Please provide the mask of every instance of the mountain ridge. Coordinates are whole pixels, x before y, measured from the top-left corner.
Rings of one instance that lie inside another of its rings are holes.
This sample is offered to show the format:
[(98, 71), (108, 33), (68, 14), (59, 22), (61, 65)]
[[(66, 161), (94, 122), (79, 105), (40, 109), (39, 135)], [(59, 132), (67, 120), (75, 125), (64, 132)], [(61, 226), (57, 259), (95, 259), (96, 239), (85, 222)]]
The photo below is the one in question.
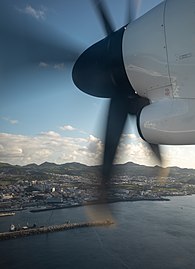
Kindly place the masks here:
[[(84, 178), (91, 178), (100, 176), (101, 169), (101, 165), (89, 166), (81, 163), (73, 162), (61, 164), (46, 162), (39, 164), (39, 165), (34, 163), (22, 166), (17, 165), (13, 165), (6, 163), (0, 163), (0, 174), (2, 179), (11, 179), (18, 178), (18, 179), (27, 177), (32, 180), (35, 179), (39, 180), (43, 179), (43, 180), (54, 175), (61, 175), (80, 176)], [(132, 162), (128, 162), (123, 164), (115, 164), (113, 167), (114, 176), (120, 176), (137, 177), (142, 176), (154, 178), (172, 178), (176, 179), (181, 182), (186, 183), (195, 184), (195, 169), (175, 167), (162, 168), (158, 166), (148, 166), (137, 164)]]
[[(101, 165), (95, 165), (91, 166), (87, 165), (77, 162), (70, 162), (59, 164), (54, 163), (50, 162), (44, 162), (40, 164), (32, 163), (25, 165), (13, 165), (8, 163), (0, 162), (0, 172), (4, 172), (6, 170), (30, 171), (37, 171), (48, 172), (52, 171), (57, 172), (64, 172), (67, 170), (71, 171), (88, 170), (99, 170), (101, 167)], [(131, 169), (136, 170), (143, 170), (146, 172), (150, 170), (154, 170), (155, 171), (160, 169), (164, 170), (164, 171), (168, 169), (174, 173), (178, 173), (182, 171), (186, 173), (191, 173), (195, 174), (195, 169), (187, 168), (181, 168), (176, 166), (164, 168), (162, 168), (158, 166), (148, 166), (135, 163), (131, 162), (126, 162), (128, 163), (120, 164), (115, 164), (114, 163), (113, 168), (115, 172), (122, 172), (122, 170), (129, 172)]]

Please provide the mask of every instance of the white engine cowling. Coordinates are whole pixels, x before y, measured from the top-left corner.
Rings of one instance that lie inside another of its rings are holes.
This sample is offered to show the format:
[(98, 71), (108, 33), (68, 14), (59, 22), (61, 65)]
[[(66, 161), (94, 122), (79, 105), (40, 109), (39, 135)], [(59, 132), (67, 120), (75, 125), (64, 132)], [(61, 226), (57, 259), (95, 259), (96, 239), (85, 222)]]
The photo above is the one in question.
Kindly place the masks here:
[(154, 144), (177, 145), (182, 145), (195, 144), (195, 118), (194, 114), (195, 104), (195, 99), (190, 100), (188, 99), (174, 99), (170, 100), (165, 100), (153, 103), (144, 108), (141, 113), (138, 119), (138, 128), (141, 135), (143, 139), (150, 143)]
[(166, 0), (140, 18), (129, 25), (125, 31), (123, 41), (123, 55), (126, 73), (130, 82), (137, 93), (150, 99), (151, 104), (143, 109), (139, 117), (138, 126), (140, 133), (145, 140), (151, 143), (164, 144), (195, 144), (195, 0)]

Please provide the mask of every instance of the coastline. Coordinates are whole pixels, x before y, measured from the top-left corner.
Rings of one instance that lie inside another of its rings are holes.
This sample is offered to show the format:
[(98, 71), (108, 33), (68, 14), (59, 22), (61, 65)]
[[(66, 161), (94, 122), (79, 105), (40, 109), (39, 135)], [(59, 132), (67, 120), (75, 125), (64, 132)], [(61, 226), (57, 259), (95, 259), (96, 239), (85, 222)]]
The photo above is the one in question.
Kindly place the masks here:
[[(47, 211), (63, 209), (68, 208), (72, 208), (85, 206), (96, 205), (101, 204), (96, 201), (92, 201), (90, 202), (89, 202), (78, 204), (69, 205), (57, 206), (52, 207), (44, 208), (31, 209), (30, 211), (31, 213), (35, 213)], [(143, 197), (145, 198), (140, 198), (122, 199), (110, 199), (107, 203), (109, 204), (121, 202), (129, 202), (146, 201), (170, 201), (170, 199), (168, 198), (158, 197), (154, 198), (156, 197)]]

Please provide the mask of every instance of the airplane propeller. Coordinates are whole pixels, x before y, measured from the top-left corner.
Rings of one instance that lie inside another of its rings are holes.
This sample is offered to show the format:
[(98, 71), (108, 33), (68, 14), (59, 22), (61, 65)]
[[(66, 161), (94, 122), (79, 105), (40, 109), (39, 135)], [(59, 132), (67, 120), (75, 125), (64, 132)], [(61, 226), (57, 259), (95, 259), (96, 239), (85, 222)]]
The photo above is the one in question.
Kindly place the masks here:
[[(123, 34), (125, 30), (125, 26), (115, 32), (109, 14), (103, 1), (94, 0), (93, 2), (105, 31), (106, 37), (89, 48), (79, 57), (74, 66), (72, 75), (75, 85), (83, 91), (91, 95), (99, 97), (107, 97), (111, 98), (109, 108), (107, 119), (107, 124), (105, 132), (105, 143), (102, 170), (101, 195), (100, 199), (106, 202), (111, 178), (113, 164), (117, 149), (128, 115), (135, 115), (139, 121), (139, 114), (144, 107), (150, 104), (149, 99), (139, 96), (134, 90), (128, 79), (124, 68), (122, 50), (122, 42)], [(162, 158), (161, 157), (159, 145), (148, 144), (153, 154), (161, 165)], [(128, 22), (131, 23), (131, 17), (129, 12)]]
[[(40, 24), (30, 21), (28, 25), (23, 22), (20, 16), (5, 6), (6, 1), (1, 1), (0, 7), (3, 11), (0, 20), (1, 43), (0, 45), (1, 59), (0, 68), (1, 72), (8, 73), (17, 71), (18, 67), (35, 64), (42, 62), (54, 62), (58, 61), (62, 62), (71, 63), (75, 62), (72, 73), (73, 80), (76, 86), (84, 92), (97, 97), (101, 97), (110, 98), (110, 102), (107, 120), (107, 126), (105, 131), (104, 152), (102, 170), (102, 188), (105, 199), (110, 182), (113, 164), (120, 138), (122, 134), (128, 115), (135, 115), (139, 121), (139, 115), (142, 109), (150, 103), (148, 99), (140, 96), (135, 92), (127, 77), (123, 61), (122, 42), (125, 26), (116, 31), (111, 21), (109, 13), (105, 6), (105, 2), (98, 0), (92, 0), (105, 32), (106, 37), (90, 47), (79, 56), (82, 47), (70, 41), (68, 37), (62, 37), (56, 31), (52, 31), (51, 27), (45, 23)], [(157, 160), (161, 163), (162, 162), (159, 145), (148, 144)], [(132, 14), (135, 10), (128, 6), (128, 15), (126, 19), (126, 23), (132, 23)]]

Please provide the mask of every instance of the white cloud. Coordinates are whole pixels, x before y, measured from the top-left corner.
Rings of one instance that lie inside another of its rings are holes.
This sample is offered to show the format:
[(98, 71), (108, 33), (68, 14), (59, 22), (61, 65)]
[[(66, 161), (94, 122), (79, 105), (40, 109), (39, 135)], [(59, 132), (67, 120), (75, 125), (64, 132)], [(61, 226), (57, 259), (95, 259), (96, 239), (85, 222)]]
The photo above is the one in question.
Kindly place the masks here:
[(8, 117), (1, 117), (1, 119), (8, 122), (13, 125), (20, 123), (19, 122), (19, 121), (15, 119), (11, 119)]
[(101, 156), (103, 148), (103, 145), (100, 139), (97, 138), (92, 135), (90, 135), (88, 139), (88, 143), (87, 148), (89, 152), (96, 155), (96, 158), (99, 158)]
[(49, 64), (44, 62), (40, 62), (39, 65), (40, 67), (45, 68), (49, 67)]
[(52, 131), (48, 131), (50, 132), (41, 132), (41, 135), (49, 137), (55, 137), (56, 138), (61, 136), (56, 132)]
[(84, 131), (74, 127), (70, 125), (65, 125), (58, 128), (63, 131), (68, 131), (73, 132), (71, 131), (76, 131), (81, 134), (90, 135), (88, 133)]
[(20, 12), (26, 14), (38, 20), (45, 20), (46, 16), (46, 8), (44, 7), (39, 8), (41, 9), (36, 9), (31, 6), (32, 5), (27, 5), (26, 7), (22, 9), (20, 8), (15, 8)]
[(58, 64), (54, 64), (53, 68), (54, 66), (54, 69), (60, 70), (63, 70), (65, 67), (64, 63), (56, 63)]
[(75, 128), (70, 125), (65, 125), (59, 128), (64, 131), (74, 131), (77, 129)]
[(167, 146), (162, 149), (164, 149), (164, 153), (166, 164), (166, 166), (175, 166), (184, 167), (195, 168), (195, 146), (193, 145), (188, 145), (184, 146)]
[[(128, 141), (121, 139), (121, 142), (119, 146), (118, 151), (116, 158), (116, 162), (119, 163), (124, 163), (129, 161), (141, 164), (153, 166), (158, 164), (151, 150), (148, 146), (146, 142), (144, 142), (141, 138), (137, 137), (137, 139)], [(160, 146), (160, 149), (163, 161), (163, 165), (166, 167), (178, 166), (180, 167), (195, 168), (195, 146), (191, 145), (189, 146)]]
[(13, 124), (18, 124), (18, 120), (10, 120), (10, 123)]
[(40, 62), (39, 65), (39, 67), (44, 68), (52, 68), (60, 71), (65, 69), (65, 64), (63, 63), (52, 63)]
[(141, 141), (137, 141), (136, 143), (123, 143), (123, 142), (119, 145), (118, 152), (116, 158), (116, 162), (119, 163), (124, 163), (130, 161), (138, 163), (144, 163), (148, 165), (154, 165), (152, 158), (152, 154), (150, 150), (147, 147), (145, 143)]

